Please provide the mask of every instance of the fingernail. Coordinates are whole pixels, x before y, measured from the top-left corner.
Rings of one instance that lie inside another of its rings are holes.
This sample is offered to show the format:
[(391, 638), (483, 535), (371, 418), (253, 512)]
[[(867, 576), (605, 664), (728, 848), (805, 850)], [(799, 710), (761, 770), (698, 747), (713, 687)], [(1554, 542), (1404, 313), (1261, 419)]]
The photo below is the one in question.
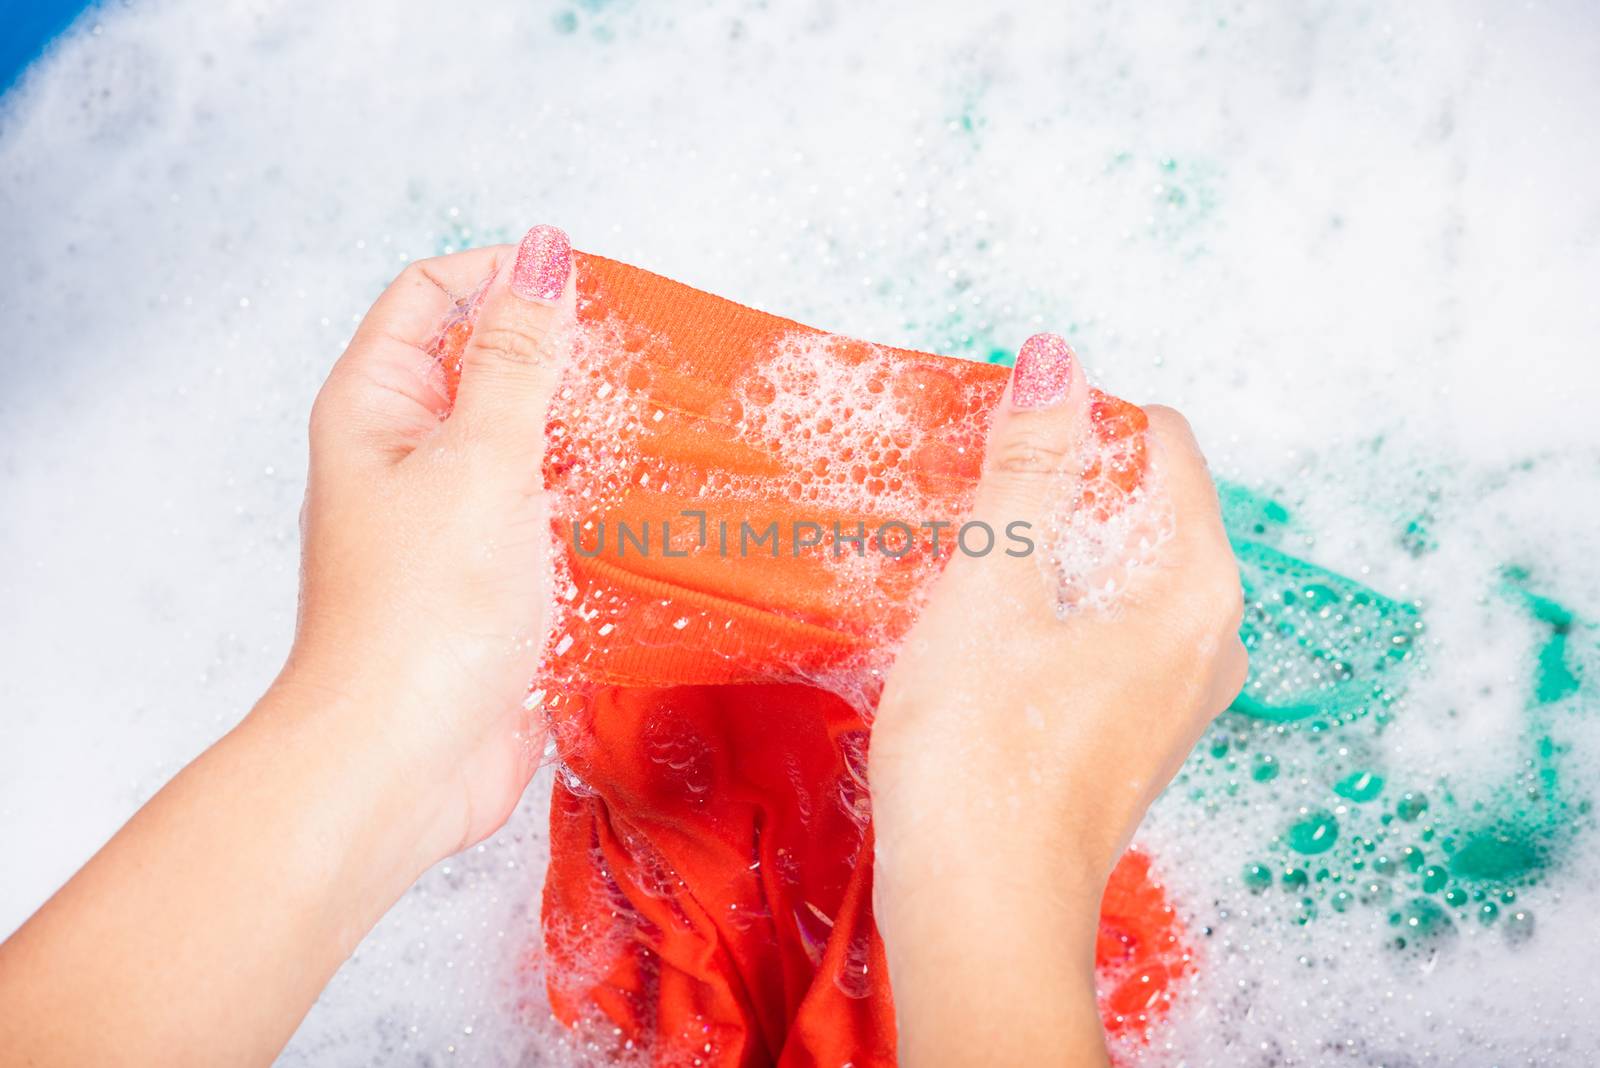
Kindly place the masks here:
[(571, 268), (571, 249), (568, 237), (563, 231), (553, 226), (539, 225), (529, 230), (519, 246), (510, 281), (511, 288), (520, 298), (550, 303), (559, 300), (565, 288)]
[(1055, 334), (1042, 333), (1031, 336), (1024, 342), (1016, 358), (1012, 379), (1012, 402), (1014, 409), (1031, 410), (1053, 407), (1065, 399), (1071, 385), (1074, 354), (1064, 339)]

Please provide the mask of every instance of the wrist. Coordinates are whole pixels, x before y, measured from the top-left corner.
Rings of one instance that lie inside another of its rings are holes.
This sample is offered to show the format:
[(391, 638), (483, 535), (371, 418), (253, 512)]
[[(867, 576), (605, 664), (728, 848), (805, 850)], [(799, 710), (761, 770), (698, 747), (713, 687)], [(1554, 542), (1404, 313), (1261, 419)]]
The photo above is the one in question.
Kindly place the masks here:
[(891, 704), (875, 723), (870, 758), (876, 850), (874, 875), (882, 923), (922, 929), (918, 916), (937, 924), (939, 915), (981, 920), (984, 913), (1027, 916), (1060, 947), (1091, 961), (1104, 885), (1121, 849), (1102, 829), (1114, 823), (1115, 814), (1075, 799), (1086, 793), (1084, 777), (1042, 746), (1008, 745), (993, 731), (965, 729), (985, 720), (963, 715), (959, 695), (913, 709)]
[(460, 835), (430, 787), (439, 777), (426, 756), (397, 727), (404, 719), (400, 697), (391, 696), (385, 688), (348, 681), (336, 681), (289, 666), (280, 674), (250, 713), (244, 726), (281, 759), (294, 760), (317, 813), (345, 828), (347, 850), (371, 870), (374, 891), (396, 897), (433, 863), (454, 851)]
[(1047, 934), (1057, 951), (1091, 960), (1107, 872), (1074, 851), (1058, 849), (1035, 820), (1018, 821), (1008, 826), (963, 815), (938, 814), (912, 825), (898, 820), (880, 821), (875, 811), (874, 883), (876, 908), (882, 927), (924, 929), (927, 923), (956, 923), (979, 929), (1006, 918)]
[(884, 844), (880, 835), (874, 875), (874, 915), (883, 938), (901, 1037), (900, 1054), (906, 1064), (1027, 1063), (1041, 1049), (1099, 1048), (1099, 1025), (1094, 995), (1094, 952), (1102, 887), (1077, 872), (1060, 876), (1039, 856), (1049, 850), (1037, 842), (949, 840), (934, 854), (906, 842)]
[[(1086, 739), (1054, 730), (1030, 718), (1027, 694), (992, 691), (980, 696), (949, 688), (937, 697), (887, 692), (873, 726), (869, 772), (878, 835), (901, 843), (900, 854), (930, 856), (953, 851), (949, 843), (964, 842), (973, 855), (1001, 858), (1024, 877), (1070, 889), (1074, 897), (1091, 896), (1095, 902), (1144, 810), (1137, 781), (1116, 776), (1117, 763)], [(1073, 714), (1093, 718), (1088, 705), (1076, 707)], [(1007, 709), (1001, 720), (994, 710)]]

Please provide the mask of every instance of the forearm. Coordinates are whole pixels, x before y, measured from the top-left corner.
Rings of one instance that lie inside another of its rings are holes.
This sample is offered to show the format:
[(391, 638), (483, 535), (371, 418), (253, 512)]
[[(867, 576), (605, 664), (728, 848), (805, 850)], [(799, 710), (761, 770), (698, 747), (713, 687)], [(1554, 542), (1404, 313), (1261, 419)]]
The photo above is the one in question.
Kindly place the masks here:
[(977, 817), (929, 789), (923, 817), (914, 825), (889, 806), (888, 823), (880, 823), (875, 879), (878, 923), (886, 945), (903, 1062), (911, 1068), (989, 1064), (1104, 1064), (1105, 1047), (1093, 989), (1093, 954), (1102, 884), (1095, 873), (1076, 869), (1043, 831), (1050, 823), (1037, 812), (1028, 813), (1027, 825)]
[(281, 1048), (329, 978), (373, 923), (427, 864), (420, 831), (401, 793), (402, 785), (367, 710), (276, 687), (242, 723), (162, 789), (84, 868), (0, 949), (0, 1061), (28, 1064), (267, 1064)]

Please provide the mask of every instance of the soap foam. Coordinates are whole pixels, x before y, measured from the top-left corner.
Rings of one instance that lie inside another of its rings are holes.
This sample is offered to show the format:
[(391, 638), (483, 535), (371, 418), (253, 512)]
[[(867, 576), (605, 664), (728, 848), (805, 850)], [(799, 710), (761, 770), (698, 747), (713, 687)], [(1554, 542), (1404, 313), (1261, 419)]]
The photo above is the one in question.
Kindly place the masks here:
[[(1592, 13), (1580, 4), (1358, 3), (1319, 13), (1188, 6), (1160, 19), (1117, 6), (878, 5), (847, 10), (485, 3), (442, 33), (434, 4), (234, 6), (148, 0), (93, 13), (0, 103), (0, 287), (9, 326), (0, 439), (0, 592), (7, 744), (0, 746), (0, 848), (14, 863), (0, 891), (0, 928), (20, 921), (181, 764), (235, 721), (277, 670), (291, 633), (305, 417), (316, 388), (369, 302), (407, 259), (514, 238), (530, 222), (560, 222), (578, 243), (752, 304), (884, 342), (990, 359), (1039, 329), (1061, 330), (1117, 394), (1183, 408), (1219, 476), (1269, 495), (1293, 516), (1268, 547), (1348, 577), (1419, 614), (1413, 654), (1341, 714), (1282, 722), (1227, 715), (1140, 834), (1196, 942), (1198, 966), (1178, 982), (1169, 1026), (1133, 1052), (1160, 1064), (1587, 1064), (1600, 1043), (1588, 960), (1600, 857), (1586, 820), (1544, 826), (1600, 784), (1594, 705), (1600, 562), (1590, 547), (1600, 473), (1593, 435), (1596, 246), (1590, 109), (1600, 84)], [(284, 1055), (283, 1063), (563, 1063), (578, 1041), (541, 1023), (543, 991), (523, 971), (544, 857), (545, 799), (536, 788), (505, 833), (427, 874), (343, 967)], [(1535, 881), (1447, 907), (1454, 936), (1397, 951), (1399, 931), (1422, 929), (1423, 873), (1445, 855), (1439, 838), (1501, 815), (1540, 783), (1542, 735), (1556, 742), (1559, 794), (1528, 818), (1548, 861)], [(1586, 689), (1530, 713), (1529, 683), (1552, 631), (1504, 588), (1510, 565), (1529, 569), (1524, 586), (1573, 610), (1566, 657)], [(1260, 678), (1264, 703), (1336, 684), (1332, 662), (1295, 656)], [(1335, 845), (1310, 863), (1286, 843), (1302, 809), (1335, 817)], [(1358, 622), (1369, 609), (1344, 591), (1294, 617)], [(1344, 799), (1333, 787), (1363, 767), (1389, 777), (1373, 800)], [(1330, 627), (1351, 656), (1380, 648)], [(1408, 792), (1429, 804), (1412, 822), (1397, 807)], [(1402, 824), (1369, 854), (1353, 842)], [(1252, 864), (1268, 869), (1270, 888), (1246, 885)], [(1286, 610), (1280, 581), (1262, 608)]]

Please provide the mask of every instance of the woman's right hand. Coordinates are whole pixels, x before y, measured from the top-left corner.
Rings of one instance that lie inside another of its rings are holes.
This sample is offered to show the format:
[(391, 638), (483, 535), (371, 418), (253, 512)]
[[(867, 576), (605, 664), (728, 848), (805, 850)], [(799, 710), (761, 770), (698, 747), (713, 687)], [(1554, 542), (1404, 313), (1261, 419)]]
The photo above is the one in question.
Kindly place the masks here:
[[(1238, 634), (1243, 597), (1209, 473), (1187, 424), (1175, 410), (1150, 407), (1148, 499), (1137, 503), (1163, 531), (1139, 566), (1099, 571), (1126, 579), (1110, 605), (1084, 603), (1059, 613), (1061, 578), (1040, 554), (957, 556), (950, 561), (889, 674), (873, 730), (870, 767), (877, 843), (875, 894), (877, 921), (885, 941), (907, 1063), (1012, 1063), (1008, 1050), (1035, 1064), (1041, 1049), (1061, 1049), (1073, 1064), (1102, 1047), (1092, 988), (1093, 947), (1100, 899), (1108, 875), (1150, 804), (1178, 770), (1207, 724), (1239, 692), (1248, 664)], [(1090, 399), (1082, 370), (1062, 339), (1039, 334), (1024, 345), (990, 440), (973, 516), (998, 531), (1021, 519), (1038, 535), (1050, 528), (1085, 461)]]

